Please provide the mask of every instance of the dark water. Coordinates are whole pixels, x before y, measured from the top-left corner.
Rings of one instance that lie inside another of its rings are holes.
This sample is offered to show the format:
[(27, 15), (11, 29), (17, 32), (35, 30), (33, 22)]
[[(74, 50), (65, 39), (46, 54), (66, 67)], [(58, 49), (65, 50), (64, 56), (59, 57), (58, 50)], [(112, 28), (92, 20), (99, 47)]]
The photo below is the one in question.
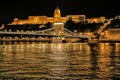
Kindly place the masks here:
[(18, 44), (1, 44), (0, 47), (0, 80), (15, 80), (13, 79), (20, 80), (114, 80), (118, 78), (120, 78), (120, 43), (100, 43), (97, 45), (89, 45), (86, 43), (40, 43), (24, 44), (20, 43)]

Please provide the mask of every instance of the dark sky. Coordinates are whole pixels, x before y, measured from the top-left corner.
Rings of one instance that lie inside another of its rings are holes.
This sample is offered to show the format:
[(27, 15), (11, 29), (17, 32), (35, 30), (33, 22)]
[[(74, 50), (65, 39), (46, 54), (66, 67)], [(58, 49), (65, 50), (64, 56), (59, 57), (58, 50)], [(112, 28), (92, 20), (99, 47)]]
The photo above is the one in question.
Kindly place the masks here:
[(70, 15), (75, 14), (85, 14), (87, 18), (88, 17), (95, 17), (104, 16), (108, 18), (113, 17), (117, 15), (120, 15), (120, 5), (119, 0), (13, 0), (15, 1), (9, 0), (3, 0), (3, 2), (0, 2), (0, 24), (5, 23), (5, 24), (11, 22), (15, 17), (23, 19), (26, 19), (28, 16), (33, 15), (42, 15), (51, 16), (52, 18), (54, 11), (54, 9), (58, 6), (60, 8), (62, 16)]

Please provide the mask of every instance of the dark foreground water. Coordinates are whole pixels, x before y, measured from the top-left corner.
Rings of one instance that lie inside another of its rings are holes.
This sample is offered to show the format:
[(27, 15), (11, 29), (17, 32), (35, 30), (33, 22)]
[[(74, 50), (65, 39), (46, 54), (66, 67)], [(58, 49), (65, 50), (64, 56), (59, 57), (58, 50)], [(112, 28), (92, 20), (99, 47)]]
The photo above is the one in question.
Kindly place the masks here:
[(100, 43), (97, 45), (89, 45), (86, 43), (40, 43), (24, 44), (20, 43), (18, 44), (1, 44), (0, 47), (0, 80), (46, 80), (115, 80), (118, 78), (120, 78), (120, 43)]

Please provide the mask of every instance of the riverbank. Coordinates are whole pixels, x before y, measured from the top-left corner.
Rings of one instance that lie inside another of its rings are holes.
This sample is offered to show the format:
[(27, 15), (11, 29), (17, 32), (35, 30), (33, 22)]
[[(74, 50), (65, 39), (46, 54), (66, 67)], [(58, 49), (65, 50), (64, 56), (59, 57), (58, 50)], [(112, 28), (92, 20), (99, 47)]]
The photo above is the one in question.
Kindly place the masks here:
[[(115, 42), (120, 43), (120, 40), (116, 40), (102, 39), (96, 39), (94, 40), (88, 40), (82, 41), (84, 40), (72, 41), (74, 42), (64, 40), (61, 42), (55, 42), (58, 43), (77, 43), (82, 42), (80, 43), (85, 42), (89, 44), (95, 44), (100, 42), (103, 43), (109, 43), (107, 42), (112, 43), (117, 43)], [(32, 40), (33, 39), (29, 40), (30, 39), (26, 40), (20, 40), (22, 39), (18, 40), (19, 39), (15, 40), (11, 40), (8, 39), (4, 40), (0, 40), (0, 42), (1, 44), (6, 43), (6, 44), (11, 43), (17, 43), (15, 42), (19, 43), (22, 42), (26, 43), (29, 42), (27, 43), (36, 42), (41, 42), (54, 43), (51, 39), (46, 39), (42, 40), (38, 39), (40, 40), (36, 39)]]

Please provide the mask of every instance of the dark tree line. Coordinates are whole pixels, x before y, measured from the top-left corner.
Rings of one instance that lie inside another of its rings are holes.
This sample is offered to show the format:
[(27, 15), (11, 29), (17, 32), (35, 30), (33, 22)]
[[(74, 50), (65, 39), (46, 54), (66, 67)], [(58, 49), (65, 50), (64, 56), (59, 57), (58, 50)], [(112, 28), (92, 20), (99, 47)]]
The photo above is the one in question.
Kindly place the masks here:
[[(64, 27), (74, 32), (74, 30), (77, 30), (77, 32), (84, 32), (88, 31), (93, 32), (97, 31), (100, 27), (100, 26), (104, 24), (102, 23), (91, 23), (83, 22), (85, 23), (81, 22), (76, 23), (71, 19), (70, 19), (66, 21)], [(52, 25), (53, 24), (49, 22), (43, 25), (44, 24), (30, 24), (16, 25), (5, 25), (5, 28), (1, 30), (5, 30), (10, 31), (8, 30), (14, 31), (18, 31), (16, 30), (22, 31), (20, 30), (27, 31), (34, 31), (43, 30), (53, 27)]]
[(85, 23), (81, 22), (75, 23), (75, 22), (70, 19), (71, 20), (67, 20), (64, 27), (72, 31), (77, 30), (79, 32), (84, 32), (88, 31), (92, 32), (97, 31), (100, 27), (100, 26), (104, 24), (102, 23), (91, 23), (83, 22)]
[(44, 30), (52, 27), (52, 24), (49, 22), (43, 25), (44, 24), (30, 24), (16, 25), (5, 25), (4, 29), (1, 30), (3, 30), (10, 31), (8, 30), (14, 31), (14, 32), (19, 30), (19, 31), (23, 30), (24, 31), (33, 31)]
[(111, 28), (120, 28), (120, 19), (118, 18), (111, 20), (111, 22), (106, 28), (106, 29)]

